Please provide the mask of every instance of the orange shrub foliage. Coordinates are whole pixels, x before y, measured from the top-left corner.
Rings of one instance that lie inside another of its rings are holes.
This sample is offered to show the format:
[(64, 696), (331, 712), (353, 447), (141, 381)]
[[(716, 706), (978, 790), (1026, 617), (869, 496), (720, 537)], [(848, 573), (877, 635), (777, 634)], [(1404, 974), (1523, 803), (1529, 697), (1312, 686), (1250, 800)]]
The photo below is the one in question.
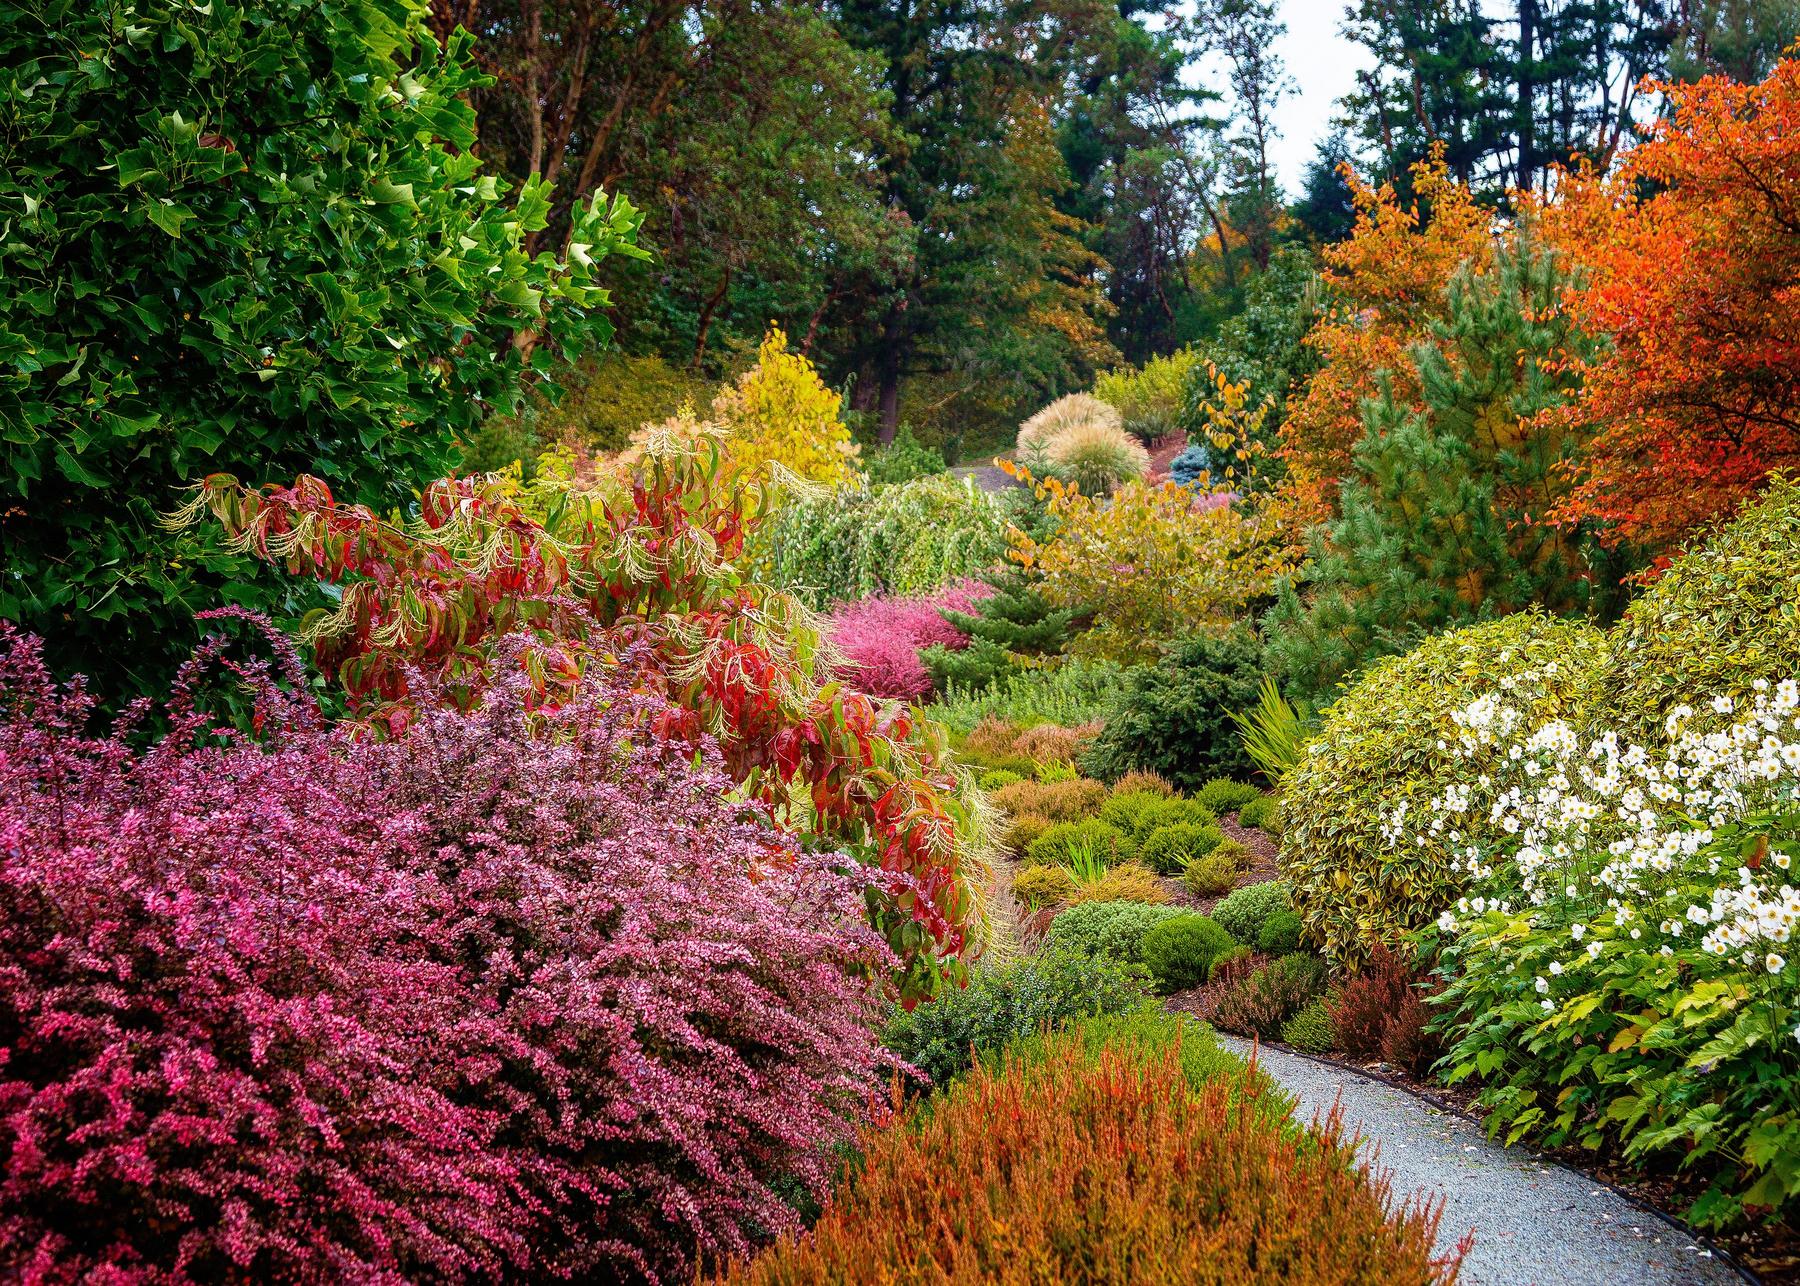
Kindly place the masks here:
[(1345, 168), (1357, 213), (1352, 237), (1322, 250), (1322, 275), (1334, 294), (1334, 307), (1307, 337), (1325, 365), (1291, 401), (1281, 434), (1288, 475), (1282, 489), (1284, 526), (1296, 533), (1335, 513), (1336, 480), (1350, 472), (1350, 452), (1362, 433), (1361, 404), (1377, 393), (1380, 372), (1390, 372), (1399, 401), (1415, 402), (1417, 378), (1408, 349), (1425, 337), (1427, 322), (1443, 313), (1443, 292), (1456, 268), (1467, 259), (1486, 262), (1492, 217), (1450, 173), (1440, 155), (1412, 167), (1413, 200), (1403, 203), (1391, 184), (1373, 188)]
[(1548, 212), (1561, 242), (1587, 269), (1586, 281), (1570, 294), (1570, 309), (1588, 332), (1613, 336), (1612, 347), (1577, 365), (1584, 379), (1583, 397), (1561, 415), (1593, 434), (1572, 495), (1559, 511), (1564, 521), (1599, 520), (1612, 537), (1659, 549), (1678, 542), (1697, 525), (1729, 512), (1775, 468), (1800, 464), (1800, 59), (1787, 58), (1760, 84), (1746, 86), (1715, 76), (1691, 85), (1662, 85), (1674, 109), (1606, 180), (1580, 175), (1569, 181), (1562, 207)]
[(1095, 1055), (1075, 1032), (1050, 1039), (1043, 1062), (1008, 1061), (1000, 1070), (980, 1067), (928, 1111), (867, 1139), (864, 1164), (807, 1238), (785, 1241), (749, 1265), (735, 1265), (727, 1280), (759, 1286), (825, 1283), (1083, 1283), (1154, 1286), (1159, 1283), (1367, 1283), (1394, 1286), (1455, 1281), (1460, 1251), (1434, 1262), (1431, 1251), (1439, 1210), (1409, 1204), (1394, 1210), (1386, 1182), (1358, 1164), (1335, 1111), (1315, 1141), (1259, 1109), (1254, 1082), (1215, 1078), (1193, 1091), (1174, 1048), (1134, 1057), (1110, 1048)]

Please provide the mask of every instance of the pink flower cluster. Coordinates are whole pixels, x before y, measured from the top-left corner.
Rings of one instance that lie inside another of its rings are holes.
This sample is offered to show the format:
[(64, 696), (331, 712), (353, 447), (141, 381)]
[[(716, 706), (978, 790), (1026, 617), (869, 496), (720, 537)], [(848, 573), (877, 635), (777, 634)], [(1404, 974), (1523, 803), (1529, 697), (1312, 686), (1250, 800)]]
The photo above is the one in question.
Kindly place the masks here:
[(92, 737), (88, 697), (50, 682), (36, 644), (0, 628), (0, 1158), (0, 1279), (33, 1281), (238, 1279), (363, 1280), (521, 1276), (686, 1280), (699, 1258), (735, 1252), (796, 1222), (781, 1186), (826, 1187), (832, 1146), (852, 1135), (885, 1074), (872, 1026), (886, 950), (860, 920), (861, 878), (835, 855), (811, 855), (737, 803), (719, 764), (645, 735), (660, 707), (616, 681), (592, 679), (560, 710), (534, 710), (519, 658), (475, 713), (426, 708), (403, 741), (348, 742), (252, 666), (262, 740), (214, 730), (178, 690), (167, 735), (136, 751), (125, 729)]
[(966, 613), (994, 592), (989, 585), (966, 579), (919, 598), (874, 596), (839, 606), (829, 617), (829, 637), (843, 659), (838, 668), (845, 678), (869, 695), (913, 701), (927, 696), (931, 689), (931, 678), (919, 655), (922, 649), (937, 643), (956, 651), (967, 646), (968, 637), (942, 617), (942, 608)]

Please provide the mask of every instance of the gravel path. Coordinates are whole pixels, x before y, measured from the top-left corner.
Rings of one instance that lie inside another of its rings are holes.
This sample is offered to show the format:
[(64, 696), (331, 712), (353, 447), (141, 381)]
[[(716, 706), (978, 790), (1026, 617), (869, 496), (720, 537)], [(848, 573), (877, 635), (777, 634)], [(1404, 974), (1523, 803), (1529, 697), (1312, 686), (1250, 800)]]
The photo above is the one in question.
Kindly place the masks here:
[[(1698, 1286), (1744, 1281), (1733, 1268), (1668, 1224), (1592, 1180), (1519, 1148), (1503, 1149), (1476, 1126), (1393, 1087), (1302, 1057), (1265, 1047), (1258, 1055), (1261, 1067), (1298, 1100), (1301, 1117), (1326, 1112), (1341, 1097), (1346, 1127), (1372, 1141), (1380, 1165), (1392, 1171), (1396, 1198), (1422, 1191), (1445, 1202), (1439, 1244), (1446, 1248), (1472, 1228), (1476, 1236), (1459, 1281), (1466, 1286)], [(1250, 1043), (1220, 1032), (1220, 1041), (1247, 1056)]]

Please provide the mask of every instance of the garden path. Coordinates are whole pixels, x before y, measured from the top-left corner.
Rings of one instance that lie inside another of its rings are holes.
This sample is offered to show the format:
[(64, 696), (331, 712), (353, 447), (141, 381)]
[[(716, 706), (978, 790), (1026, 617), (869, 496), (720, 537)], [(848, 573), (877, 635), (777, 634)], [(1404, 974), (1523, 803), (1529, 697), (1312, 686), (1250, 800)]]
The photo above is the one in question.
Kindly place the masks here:
[[(1477, 1126), (1394, 1087), (1329, 1064), (1266, 1047), (1258, 1051), (1259, 1066), (1298, 1100), (1300, 1117), (1326, 1113), (1341, 1098), (1346, 1129), (1363, 1133), (1382, 1168), (1390, 1170), (1397, 1199), (1421, 1192), (1445, 1203), (1438, 1244), (1446, 1249), (1472, 1228), (1476, 1237), (1459, 1280), (1462, 1286), (1705, 1286), (1746, 1280), (1716, 1253), (1614, 1191), (1523, 1148), (1501, 1148)], [(1219, 1032), (1220, 1042), (1248, 1057), (1251, 1042)]]

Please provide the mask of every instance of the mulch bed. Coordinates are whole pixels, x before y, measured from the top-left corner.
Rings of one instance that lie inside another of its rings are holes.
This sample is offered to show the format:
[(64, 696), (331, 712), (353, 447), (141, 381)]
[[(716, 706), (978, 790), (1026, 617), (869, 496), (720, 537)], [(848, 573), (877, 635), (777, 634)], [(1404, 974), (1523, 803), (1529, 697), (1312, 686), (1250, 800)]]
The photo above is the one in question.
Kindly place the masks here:
[(1150, 461), (1145, 477), (1153, 481), (1168, 477), (1172, 460), (1188, 446), (1188, 435), (1184, 430), (1161, 437), (1149, 447)]

